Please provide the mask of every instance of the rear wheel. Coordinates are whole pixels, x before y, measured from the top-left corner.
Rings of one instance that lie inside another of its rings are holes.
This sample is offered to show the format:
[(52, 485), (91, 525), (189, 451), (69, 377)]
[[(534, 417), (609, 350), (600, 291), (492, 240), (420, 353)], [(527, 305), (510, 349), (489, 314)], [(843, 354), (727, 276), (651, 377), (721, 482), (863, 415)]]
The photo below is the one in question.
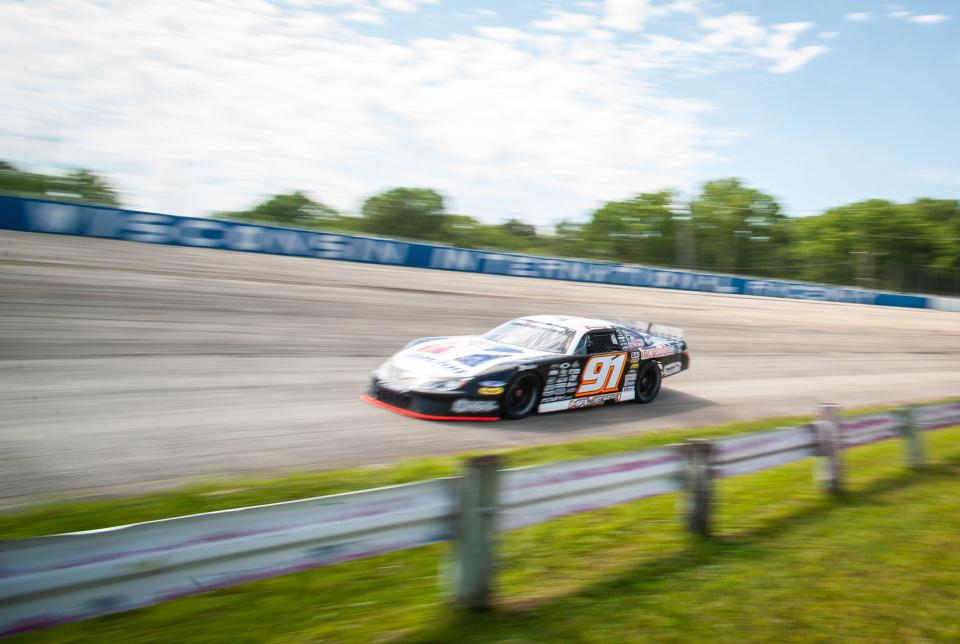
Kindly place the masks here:
[(638, 373), (635, 388), (635, 399), (637, 403), (646, 404), (652, 402), (658, 394), (661, 386), (662, 376), (658, 363), (654, 361), (650, 361), (643, 366)]
[(540, 396), (540, 378), (533, 372), (521, 372), (512, 379), (503, 396), (501, 407), (503, 416), (508, 419), (520, 419), (530, 414), (535, 408)]

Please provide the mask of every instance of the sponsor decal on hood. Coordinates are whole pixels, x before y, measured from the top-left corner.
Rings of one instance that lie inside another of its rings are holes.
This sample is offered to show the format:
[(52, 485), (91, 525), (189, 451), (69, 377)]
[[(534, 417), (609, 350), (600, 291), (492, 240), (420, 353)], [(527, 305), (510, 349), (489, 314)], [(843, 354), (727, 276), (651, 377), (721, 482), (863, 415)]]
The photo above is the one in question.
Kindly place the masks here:
[(444, 377), (471, 377), (496, 368), (554, 354), (514, 346), (488, 340), (477, 335), (433, 339), (407, 348), (394, 355), (389, 362), (406, 376), (417, 379)]

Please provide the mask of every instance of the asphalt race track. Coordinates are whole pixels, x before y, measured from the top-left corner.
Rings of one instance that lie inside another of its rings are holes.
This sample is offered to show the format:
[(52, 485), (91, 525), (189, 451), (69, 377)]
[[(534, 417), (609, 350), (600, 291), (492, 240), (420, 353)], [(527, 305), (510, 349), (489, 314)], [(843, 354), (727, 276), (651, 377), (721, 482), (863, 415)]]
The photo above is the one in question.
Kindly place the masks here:
[[(46, 497), (141, 491), (210, 476), (385, 463), (411, 455), (446, 453), (714, 423), (728, 420), (809, 412), (825, 400), (849, 406), (960, 394), (960, 313), (702, 294), (453, 273), (38, 234), (0, 232), (0, 509)], [(479, 333), (506, 319), (531, 313), (566, 313), (657, 321), (686, 329), (692, 357), (692, 370), (666, 380), (661, 396), (652, 406), (626, 404), (499, 423), (436, 423), (409, 419), (361, 402), (370, 371), (414, 336)]]

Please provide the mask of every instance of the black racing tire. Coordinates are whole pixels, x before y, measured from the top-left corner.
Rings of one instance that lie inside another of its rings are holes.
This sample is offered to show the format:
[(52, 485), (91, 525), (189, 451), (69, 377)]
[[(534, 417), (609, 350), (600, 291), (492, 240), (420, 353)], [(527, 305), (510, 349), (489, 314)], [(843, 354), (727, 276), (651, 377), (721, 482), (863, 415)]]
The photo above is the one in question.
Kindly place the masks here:
[(642, 366), (638, 372), (635, 387), (635, 402), (642, 404), (647, 404), (652, 402), (657, 396), (660, 390), (662, 382), (662, 375), (660, 365), (655, 361), (649, 361)]
[(523, 371), (518, 373), (512, 378), (505, 391), (501, 400), (501, 412), (504, 419), (514, 420), (524, 418), (535, 410), (540, 397), (542, 386), (540, 378), (535, 371)]

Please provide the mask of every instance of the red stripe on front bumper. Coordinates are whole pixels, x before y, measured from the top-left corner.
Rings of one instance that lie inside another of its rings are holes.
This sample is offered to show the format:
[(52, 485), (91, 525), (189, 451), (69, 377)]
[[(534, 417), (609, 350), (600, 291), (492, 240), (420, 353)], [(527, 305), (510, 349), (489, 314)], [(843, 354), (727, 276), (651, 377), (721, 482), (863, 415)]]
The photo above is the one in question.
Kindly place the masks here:
[(441, 416), (424, 414), (397, 407), (376, 399), (369, 395), (363, 394), (361, 399), (376, 406), (410, 417), (429, 420), (448, 421), (497, 421), (501, 419), (497, 416), (487, 417), (465, 416)]

